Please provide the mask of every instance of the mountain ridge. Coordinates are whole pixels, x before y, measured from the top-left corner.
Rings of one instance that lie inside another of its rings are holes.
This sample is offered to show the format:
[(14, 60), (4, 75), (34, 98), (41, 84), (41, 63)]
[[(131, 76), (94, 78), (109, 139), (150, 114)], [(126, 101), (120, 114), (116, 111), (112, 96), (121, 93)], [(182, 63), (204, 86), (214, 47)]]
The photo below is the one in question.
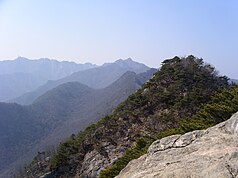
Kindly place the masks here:
[[(204, 64), (203, 60), (190, 56), (183, 58), (176, 57), (164, 61), (161, 68), (150, 81), (145, 83), (142, 88), (138, 90), (116, 108), (112, 114), (103, 118), (97, 123), (90, 126), (73, 138), (70, 138), (59, 146), (57, 153), (52, 157), (48, 168), (37, 169), (33, 162), (26, 170), (32, 173), (36, 176), (44, 175), (45, 173), (49, 173), (47, 176), (51, 178), (56, 177), (94, 177), (107, 178), (116, 176), (130, 159), (141, 154), (147, 143), (156, 138), (159, 133), (178, 127), (181, 119), (188, 118), (195, 114), (202, 105), (210, 101), (212, 95), (215, 91), (229, 87), (227, 78), (223, 76), (218, 76), (214, 68), (208, 64)], [(35, 167), (31, 171), (31, 166)]]
[[(130, 95), (134, 91), (139, 88), (144, 81), (138, 82), (137, 75), (133, 72), (126, 72), (125, 74), (112, 84), (104, 89), (97, 90), (76, 82), (71, 82), (65, 83), (49, 91), (37, 99), (32, 105), (26, 106), (21, 106), (17, 104), (8, 104), (2, 103), (0, 111), (6, 111), (8, 114), (0, 112), (0, 125), (5, 129), (0, 129), (4, 133), (2, 134), (3, 138), (7, 128), (15, 125), (12, 123), (8, 123), (8, 127), (5, 127), (5, 123), (4, 118), (8, 117), (9, 122), (14, 118), (15, 119), (14, 123), (18, 123), (17, 120), (21, 118), (15, 117), (18, 115), (22, 112), (22, 116), (23, 120), (20, 122), (23, 124), (18, 126), (20, 132), (14, 136), (13, 133), (15, 132), (9, 130), (9, 135), (13, 135), (12, 138), (7, 137), (7, 140), (13, 140), (4, 146), (7, 148), (12, 144), (18, 143), (13, 141), (18, 137), (18, 141), (21, 146), (12, 146), (12, 150), (0, 149), (2, 153), (0, 161), (8, 158), (10, 152), (14, 152), (14, 148), (18, 150), (17, 152), (27, 156), (24, 154), (34, 155), (37, 150), (44, 150), (46, 144), (56, 145), (61, 141), (72, 134), (84, 128), (89, 124), (94, 122), (98, 119), (110, 113), (114, 108), (116, 106)], [(153, 70), (144, 73), (144, 76), (148, 79), (152, 76)], [(22, 138), (28, 138), (26, 144), (22, 146)], [(18, 107), (21, 112), (13, 111), (12, 106)], [(23, 158), (15, 156), (14, 159), (18, 159), (20, 163)], [(23, 149), (26, 145), (30, 146), (27, 150)], [(36, 134), (29, 134), (30, 130)], [(29, 122), (31, 129), (27, 128)], [(27, 152), (31, 150), (35, 150), (30, 153)], [(2, 107), (8, 107), (9, 109), (5, 109)], [(4, 161), (5, 165), (9, 164), (5, 161)], [(11, 112), (7, 112), (10, 108)], [(7, 159), (12, 162), (14, 160)], [(33, 138), (26, 137), (28, 136)]]
[(59, 79), (67, 76), (73, 73), (78, 71), (96, 67), (95, 65), (89, 63), (83, 64), (78, 64), (73, 62), (69, 62), (65, 61), (61, 62), (54, 60), (43, 58), (36, 60), (31, 60), (22, 57), (18, 57), (18, 58), (14, 60), (0, 61), (0, 83), (1, 81), (0, 89), (0, 101), (7, 101), (14, 98), (18, 97), (27, 92), (34, 90), (45, 83), (46, 81)]
[[(146, 66), (143, 64), (133, 61), (132, 63), (135, 65), (134, 70), (132, 67), (128, 68), (127, 66), (123, 67), (116, 64), (116, 62), (112, 63), (108, 63), (107, 65), (103, 65), (100, 67), (98, 67), (82, 71), (76, 72), (66, 77), (59, 80), (53, 80), (49, 81), (44, 85), (41, 86), (37, 89), (31, 92), (29, 92), (19, 97), (9, 101), (10, 102), (15, 102), (23, 105), (27, 105), (32, 103), (36, 98), (44, 93), (49, 90), (63, 83), (75, 81), (88, 85), (89, 87), (98, 89), (103, 88), (109, 85), (115, 81), (123, 74), (127, 71), (130, 71), (142, 73), (145, 72), (150, 69), (150, 68)], [(123, 62), (126, 63), (126, 61)]]

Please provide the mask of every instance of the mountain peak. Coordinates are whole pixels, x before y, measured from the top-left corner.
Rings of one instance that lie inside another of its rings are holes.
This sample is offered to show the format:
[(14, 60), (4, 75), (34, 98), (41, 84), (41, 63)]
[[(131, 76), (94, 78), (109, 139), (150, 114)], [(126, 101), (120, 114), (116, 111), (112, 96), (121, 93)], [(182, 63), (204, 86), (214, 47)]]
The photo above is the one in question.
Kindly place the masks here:
[(149, 70), (149, 67), (142, 63), (137, 62), (131, 59), (132, 58), (128, 58), (124, 60), (122, 59), (118, 59), (120, 60), (115, 61), (115, 64), (119, 65), (120, 67), (125, 68), (129, 71), (135, 71), (137, 73), (145, 72), (145, 71)]
[(23, 60), (30, 60), (28, 58), (20, 56), (19, 56), (14, 60), (18, 61)]
[(114, 62), (116, 63), (120, 62), (118, 63), (125, 62), (133, 62), (138, 63), (135, 61), (131, 59), (133, 58), (128, 57), (130, 58), (124, 59), (119, 59)]

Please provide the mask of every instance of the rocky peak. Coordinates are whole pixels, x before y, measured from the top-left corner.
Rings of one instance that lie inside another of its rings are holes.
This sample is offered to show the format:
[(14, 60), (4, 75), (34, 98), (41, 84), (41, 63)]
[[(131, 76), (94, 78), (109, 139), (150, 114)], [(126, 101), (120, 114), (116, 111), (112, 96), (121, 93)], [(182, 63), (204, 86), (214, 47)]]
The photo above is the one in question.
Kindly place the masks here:
[(130, 162), (121, 172), (116, 178), (124, 178), (128, 177), (133, 178), (151, 177), (166, 178), (170, 177), (177, 178), (191, 177), (196, 178), (234, 178), (238, 176), (238, 136), (237, 138), (238, 130), (238, 113), (236, 113), (228, 120), (206, 130), (199, 130), (187, 133), (183, 135), (174, 135), (155, 141), (149, 148), (147, 154), (137, 159)]
[[(213, 68), (196, 59), (192, 60), (174, 58), (170, 60), (166, 60), (159, 71), (155, 73), (154, 77), (117, 107), (112, 114), (102, 119), (97, 123), (92, 125), (77, 135), (75, 139), (70, 139), (66, 142), (60, 145), (57, 153), (52, 158), (51, 163), (52, 177), (90, 177), (111, 178), (116, 176), (129, 161), (136, 158), (145, 153), (144, 150), (151, 141), (163, 135), (166, 136), (167, 132), (172, 133), (186, 133), (176, 131), (181, 128), (180, 121), (183, 126), (182, 131), (188, 132), (198, 127), (206, 128), (211, 124), (213, 125), (229, 118), (230, 114), (226, 113), (227, 117), (210, 120), (208, 124), (203, 119), (191, 118), (201, 107), (201, 106), (211, 100), (212, 93), (219, 89), (228, 88), (227, 79), (216, 75)], [(178, 135), (171, 140), (160, 142), (162, 151), (157, 151), (156, 154), (165, 151), (187, 148), (195, 142), (198, 138), (203, 137), (204, 133), (195, 133), (184, 137)], [(186, 61), (189, 65), (184, 65), (184, 61)], [(233, 108), (228, 111), (234, 113)], [(48, 170), (43, 171), (45, 174)]]

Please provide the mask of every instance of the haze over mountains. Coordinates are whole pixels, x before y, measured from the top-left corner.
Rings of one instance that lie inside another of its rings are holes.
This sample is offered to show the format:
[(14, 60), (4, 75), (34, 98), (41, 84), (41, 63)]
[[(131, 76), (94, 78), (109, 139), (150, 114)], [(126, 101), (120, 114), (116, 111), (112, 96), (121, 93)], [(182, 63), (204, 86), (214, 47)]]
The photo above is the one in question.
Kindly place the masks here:
[[(56, 145), (61, 141), (68, 137), (73, 133), (77, 133), (84, 128), (104, 116), (111, 113), (114, 108), (123, 101), (146, 81), (151, 78), (153, 74), (156, 70), (128, 59), (116, 61), (115, 63), (102, 65), (103, 66), (74, 73), (71, 75), (62, 79), (49, 82), (45, 85), (53, 84), (40, 91), (37, 96), (31, 100), (32, 104), (25, 106), (13, 103), (0, 103), (0, 172), (6, 170), (11, 165), (22, 164), (25, 160), (30, 159), (38, 150), (43, 150), (48, 146)], [(88, 86), (78, 82), (83, 80)], [(90, 85), (95, 87), (93, 88), (89, 87)], [(7, 177), (6, 174), (2, 176)]]
[(29, 92), (44, 84), (49, 80), (56, 80), (67, 76), (75, 72), (92, 68), (97, 66), (89, 63), (83, 64), (78, 64), (71, 62), (65, 61), (61, 62), (44, 58), (36, 60), (31, 60), (22, 57), (18, 57), (18, 58), (14, 60), (10, 60), (0, 61), (0, 101), (6, 101), (12, 99), (21, 95), (27, 92)]
[(58, 80), (52, 80), (41, 86), (35, 90), (31, 92), (26, 93), (21, 96), (11, 100), (8, 102), (14, 102), (25, 105), (31, 104), (35, 99), (47, 91), (63, 83), (76, 81), (96, 89), (103, 88), (107, 86), (116, 80), (124, 73), (127, 71), (132, 71), (138, 73), (147, 71), (150, 68), (144, 65), (145, 64), (138, 63), (129, 58), (130, 59), (124, 60), (118, 60), (113, 63), (108, 63), (98, 67), (90, 69), (77, 72)]

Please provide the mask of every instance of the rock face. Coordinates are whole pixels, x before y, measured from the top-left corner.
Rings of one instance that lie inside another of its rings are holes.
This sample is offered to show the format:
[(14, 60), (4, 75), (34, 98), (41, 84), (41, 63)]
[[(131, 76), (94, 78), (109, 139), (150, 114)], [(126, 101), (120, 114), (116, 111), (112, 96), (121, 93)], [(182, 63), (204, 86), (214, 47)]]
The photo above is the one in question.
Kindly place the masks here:
[(206, 130), (196, 131), (190, 132), (183, 135), (173, 135), (154, 142), (149, 148), (147, 154), (137, 159), (130, 162), (121, 172), (117, 177), (118, 178), (170, 178), (237, 178), (238, 176), (238, 113), (236, 113), (228, 120)]

